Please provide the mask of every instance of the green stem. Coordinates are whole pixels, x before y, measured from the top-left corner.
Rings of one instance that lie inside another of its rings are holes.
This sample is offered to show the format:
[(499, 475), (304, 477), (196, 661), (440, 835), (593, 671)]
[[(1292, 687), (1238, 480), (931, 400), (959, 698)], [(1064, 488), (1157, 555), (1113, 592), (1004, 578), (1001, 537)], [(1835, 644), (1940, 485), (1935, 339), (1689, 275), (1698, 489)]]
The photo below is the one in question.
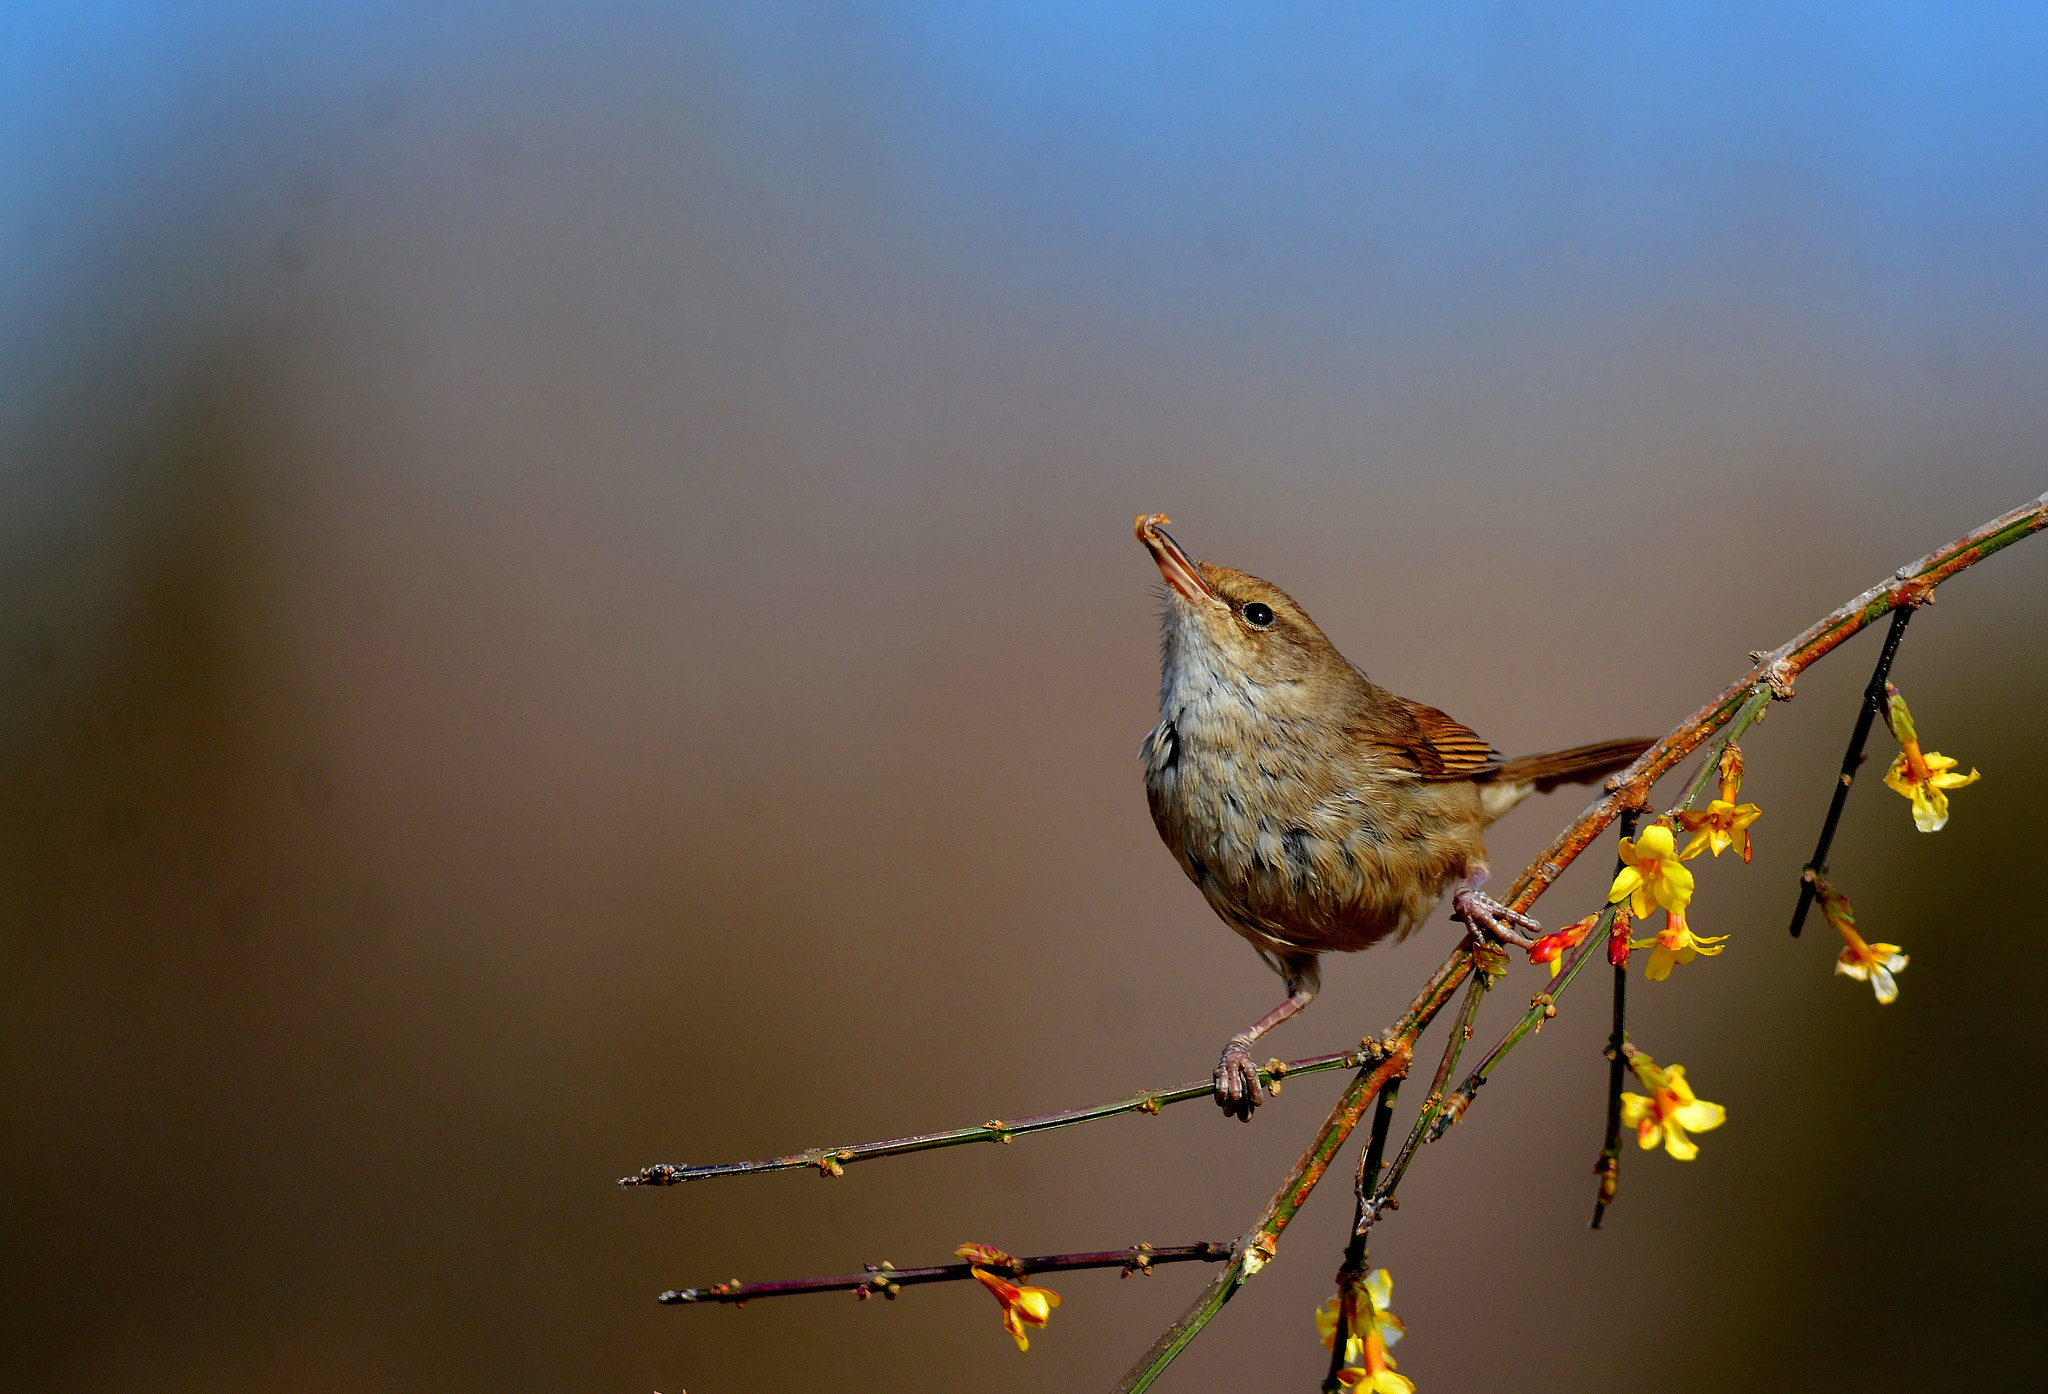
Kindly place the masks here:
[(1689, 810), (1697, 798), (1717, 773), (1721, 755), (1748, 727), (1761, 718), (1773, 695), (1769, 687), (1759, 687), (1738, 709), (1726, 728), (1705, 747), (1700, 763), (1681, 801), (1670, 810), (1668, 816)]
[(1425, 1136), (1441, 1115), (1445, 1104), (1444, 1089), (1470, 1036), (1480, 1003), (1491, 983), (1491, 975), (1483, 969), (1473, 974), (1458, 1017), (1455, 1022), (1429, 1092), (1402, 1148), (1363, 1204), (1357, 1223), (1360, 1228), (1370, 1228), (1387, 1209), (1398, 1208), (1394, 1193)]

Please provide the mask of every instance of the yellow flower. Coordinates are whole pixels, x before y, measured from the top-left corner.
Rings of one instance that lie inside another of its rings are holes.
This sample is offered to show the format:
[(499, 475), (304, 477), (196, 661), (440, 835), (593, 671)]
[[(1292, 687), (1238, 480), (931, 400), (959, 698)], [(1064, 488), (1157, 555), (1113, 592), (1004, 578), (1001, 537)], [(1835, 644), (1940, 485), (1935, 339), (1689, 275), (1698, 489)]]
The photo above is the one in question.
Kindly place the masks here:
[(1630, 949), (1650, 947), (1652, 951), (1646, 965), (1646, 978), (1659, 981), (1667, 979), (1673, 966), (1688, 963), (1698, 956), (1715, 956), (1723, 952), (1727, 936), (1704, 937), (1692, 934), (1683, 909), (1667, 911), (1667, 927), (1653, 938), (1631, 942)]
[(1622, 1093), (1622, 1122), (1636, 1130), (1641, 1149), (1653, 1149), (1661, 1139), (1669, 1156), (1682, 1161), (1694, 1160), (1699, 1151), (1686, 1132), (1706, 1132), (1723, 1124), (1727, 1113), (1721, 1105), (1697, 1099), (1685, 1078), (1684, 1067), (1676, 1064), (1661, 1070), (1650, 1057), (1638, 1051), (1631, 1053), (1630, 1062), (1639, 1080), (1651, 1091), (1650, 1096)]
[(1317, 1312), (1317, 1326), (1325, 1349), (1333, 1347), (1340, 1301), (1345, 1302), (1351, 1317), (1347, 1323), (1346, 1367), (1337, 1376), (1343, 1389), (1369, 1394), (1413, 1394), (1415, 1385), (1395, 1371), (1395, 1363), (1386, 1350), (1406, 1333), (1402, 1322), (1388, 1310), (1392, 1281), (1386, 1268), (1374, 1270), (1361, 1285), (1348, 1285), (1341, 1297), (1331, 1297)]
[(1059, 1306), (1061, 1299), (1057, 1293), (1044, 1288), (1013, 1285), (977, 1266), (972, 1268), (972, 1275), (997, 1298), (1003, 1309), (1003, 1327), (1015, 1340), (1020, 1352), (1028, 1350), (1028, 1338), (1024, 1328), (1026, 1324), (1042, 1327), (1048, 1323), (1050, 1309)]
[[(1345, 1305), (1343, 1295), (1334, 1295), (1318, 1307), (1314, 1316), (1320, 1342), (1327, 1351), (1334, 1348), (1340, 1310)], [(1359, 1332), (1355, 1304), (1349, 1304), (1352, 1309), (1348, 1311), (1345, 1325), (1347, 1336), (1344, 1359), (1348, 1364), (1361, 1360), (1364, 1342)]]
[(1743, 769), (1743, 758), (1739, 747), (1730, 744), (1719, 759), (1721, 793), (1703, 813), (1685, 812), (1676, 815), (1679, 826), (1695, 836), (1679, 854), (1679, 860), (1689, 860), (1710, 847), (1716, 858), (1732, 844), (1737, 846), (1746, 864), (1752, 859), (1748, 828), (1761, 814), (1755, 804), (1737, 804)]
[(1843, 937), (1845, 946), (1836, 960), (1835, 973), (1871, 983), (1878, 1002), (1886, 1005), (1897, 999), (1898, 989), (1894, 976), (1908, 965), (1909, 959), (1897, 945), (1886, 943), (1871, 944), (1862, 939), (1855, 926), (1855, 915), (1848, 898), (1817, 877), (1814, 883), (1825, 920)]
[(1751, 859), (1751, 846), (1748, 828), (1760, 815), (1760, 809), (1754, 804), (1736, 805), (1726, 799), (1714, 799), (1704, 812), (1681, 812), (1677, 816), (1680, 827), (1694, 835), (1679, 855), (1681, 860), (1689, 860), (1708, 848), (1716, 858), (1732, 844), (1736, 845), (1746, 863)]
[(1608, 898), (1610, 904), (1628, 899), (1636, 919), (1646, 918), (1656, 908), (1683, 911), (1689, 902), (1695, 885), (1693, 875), (1674, 855), (1675, 840), (1670, 827), (1658, 824), (1645, 829), (1638, 839), (1620, 838), (1619, 854), (1624, 866), (1614, 879)]
[(1414, 1394), (1415, 1386), (1411, 1380), (1394, 1372), (1394, 1361), (1383, 1354), (1381, 1367), (1375, 1370), (1370, 1367), (1351, 1367), (1340, 1370), (1338, 1377), (1340, 1386), (1346, 1391), (1363, 1391), (1367, 1394)]
[(1895, 687), (1887, 683), (1887, 722), (1902, 751), (1883, 778), (1886, 785), (1911, 801), (1916, 828), (1926, 833), (1941, 829), (1948, 819), (1948, 802), (1945, 790), (1967, 786), (1981, 777), (1974, 767), (1967, 776), (1951, 772), (1959, 761), (1936, 752), (1921, 753), (1913, 721), (1904, 699)]

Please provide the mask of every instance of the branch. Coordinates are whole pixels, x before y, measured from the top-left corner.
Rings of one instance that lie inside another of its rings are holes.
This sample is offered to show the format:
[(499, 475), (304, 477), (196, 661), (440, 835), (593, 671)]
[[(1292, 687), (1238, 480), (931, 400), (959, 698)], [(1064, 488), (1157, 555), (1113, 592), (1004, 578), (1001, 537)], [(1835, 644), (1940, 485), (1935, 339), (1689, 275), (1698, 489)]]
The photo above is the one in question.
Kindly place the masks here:
[[(1609, 958), (1613, 968), (1613, 988), (1610, 1038), (1606, 1053), (1610, 1061), (1607, 1120), (1602, 1148), (1593, 1171), (1599, 1181), (1590, 1229), (1602, 1229), (1606, 1210), (1618, 1194), (1620, 1163), (1620, 1140), (1624, 1076), (1623, 1051), (1627, 1043), (1626, 1018), (1629, 945), (1627, 924), (1622, 924), (1614, 932), (1620, 942), (1610, 939)], [(1636, 832), (1637, 814), (1624, 814), (1621, 837), (1630, 838)], [(1700, 786), (1697, 778), (1686, 802), (1696, 795)], [(1709, 769), (1719, 761), (1702, 761), (1702, 770)]]
[(1337, 1102), (1318, 1135), (1286, 1177), (1254, 1227), (1238, 1240), (1231, 1263), (1209, 1283), (1188, 1311), (1162, 1335), (1116, 1387), (1116, 1394), (1136, 1394), (1149, 1386), (1248, 1280), (1274, 1256), (1279, 1238), (1319, 1182), (1334, 1157), (1382, 1086), (1405, 1075), (1412, 1060), (1414, 1041), (1473, 970), (1473, 956), (1462, 944), (1435, 972), (1410, 1007), (1378, 1043), (1383, 1055), (1375, 1066), (1360, 1071)]
[[(1527, 1036), (1540, 1030), (1542, 1023), (1556, 1015), (1556, 1001), (1562, 997), (1596, 946), (1603, 954), (1623, 905), (1617, 903), (1605, 907), (1558, 978), (1532, 998), (1530, 1008), (1471, 1073), (1445, 1105), (1428, 1140), (1434, 1142), (1459, 1120), (1500, 1060)], [(1771, 699), (1771, 688), (1761, 686), (1739, 707), (1734, 718), (1714, 739), (1680, 802), (1673, 806), (1673, 813), (1687, 810), (1717, 770), (1719, 752), (1735, 741), (1752, 724), (1761, 718)]]
[(1487, 951), (1497, 966), (1491, 972), (1483, 962), (1471, 977), (1464, 1004), (1454, 1022), (1440, 1063), (1411, 1131), (1392, 1164), (1370, 1192), (1361, 1192), (1354, 1233), (1370, 1228), (1387, 1209), (1399, 1207), (1392, 1195), (1433, 1123), (1438, 1122), (1445, 1104), (1445, 1087), (1469, 1038), (1482, 1000), (1496, 972), (1505, 975), (1505, 955)]
[[(968, 1280), (976, 1264), (960, 1263), (898, 1270), (886, 1262), (868, 1265), (862, 1274), (753, 1283), (731, 1282), (664, 1292), (655, 1300), (666, 1305), (709, 1303), (740, 1305), (754, 1299), (830, 1291), (854, 1291), (864, 1298), (877, 1292), (892, 1301), (901, 1287)], [(1121, 1268), (1125, 1277), (1150, 1271), (1158, 1265), (1193, 1261), (1222, 1262), (1232, 1257), (1232, 1245), (1214, 1242), (1162, 1248), (1140, 1243), (1124, 1250), (1083, 1252), (1022, 1258), (1008, 1264), (980, 1264), (986, 1271), (1005, 1271), (1015, 1276), (1070, 1270)]]
[[(619, 1179), (617, 1185), (662, 1187), (715, 1178), (813, 1167), (826, 1176), (839, 1176), (847, 1163), (973, 1143), (1008, 1143), (1014, 1138), (1132, 1113), (1155, 1115), (1165, 1106), (1214, 1096), (1213, 1079), (1168, 1089), (1145, 1091), (1108, 1104), (1039, 1115), (1014, 1121), (992, 1120), (984, 1125), (833, 1148), (817, 1148), (764, 1160), (694, 1166), (663, 1163), (644, 1168), (637, 1174)], [(1284, 1078), (1360, 1067), (1373, 1053), (1368, 1049), (1313, 1056), (1290, 1062), (1272, 1061), (1258, 1072), (1261, 1082), (1271, 1087)]]
[(1624, 808), (1648, 808), (1648, 789), (1730, 719), (1751, 691), (1767, 683), (1781, 699), (1790, 699), (1797, 675), (1851, 636), (1892, 611), (1929, 603), (1933, 589), (1959, 572), (2048, 525), (2048, 493), (1997, 518), (1915, 562), (1899, 568), (1892, 576), (1841, 606), (1774, 651), (1755, 654), (1756, 666), (1637, 759), (1628, 769), (1608, 779), (1609, 793), (1589, 806), (1516, 880), (1509, 904), (1525, 911)]
[[(1914, 612), (1911, 608), (1897, 609), (1865, 693), (1814, 853), (1803, 870), (1816, 875), (1826, 874), (1827, 859), (1855, 774), (1863, 762), (1866, 743), (1873, 720), (1885, 704), (1888, 673), (1907, 624)], [(1813, 880), (1805, 876), (1790, 926), (1791, 937), (1799, 937), (1816, 892)]]

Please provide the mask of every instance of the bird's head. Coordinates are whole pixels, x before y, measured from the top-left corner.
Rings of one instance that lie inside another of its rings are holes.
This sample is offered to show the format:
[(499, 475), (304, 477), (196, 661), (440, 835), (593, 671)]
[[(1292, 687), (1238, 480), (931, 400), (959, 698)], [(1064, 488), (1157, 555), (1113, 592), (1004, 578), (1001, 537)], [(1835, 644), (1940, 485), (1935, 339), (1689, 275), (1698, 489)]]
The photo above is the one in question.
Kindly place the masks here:
[(1198, 665), (1212, 681), (1266, 688), (1349, 678), (1356, 672), (1309, 617), (1286, 593), (1263, 579), (1238, 570), (1192, 559), (1161, 526), (1170, 521), (1164, 514), (1140, 515), (1135, 524), (1136, 536), (1152, 556), (1165, 580), (1164, 661), (1169, 681), (1177, 669)]

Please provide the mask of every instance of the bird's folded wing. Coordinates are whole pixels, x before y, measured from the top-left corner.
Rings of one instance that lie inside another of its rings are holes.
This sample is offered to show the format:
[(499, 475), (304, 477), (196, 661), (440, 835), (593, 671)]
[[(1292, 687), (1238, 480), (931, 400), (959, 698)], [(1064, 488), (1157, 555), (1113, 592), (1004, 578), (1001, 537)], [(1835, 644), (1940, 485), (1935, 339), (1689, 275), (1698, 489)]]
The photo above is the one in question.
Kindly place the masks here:
[(1385, 721), (1375, 721), (1371, 729), (1360, 733), (1364, 741), (1378, 748), (1394, 766), (1411, 770), (1425, 780), (1438, 781), (1470, 779), (1499, 769), (1503, 757), (1485, 739), (1439, 710), (1397, 698), (1385, 712)]

